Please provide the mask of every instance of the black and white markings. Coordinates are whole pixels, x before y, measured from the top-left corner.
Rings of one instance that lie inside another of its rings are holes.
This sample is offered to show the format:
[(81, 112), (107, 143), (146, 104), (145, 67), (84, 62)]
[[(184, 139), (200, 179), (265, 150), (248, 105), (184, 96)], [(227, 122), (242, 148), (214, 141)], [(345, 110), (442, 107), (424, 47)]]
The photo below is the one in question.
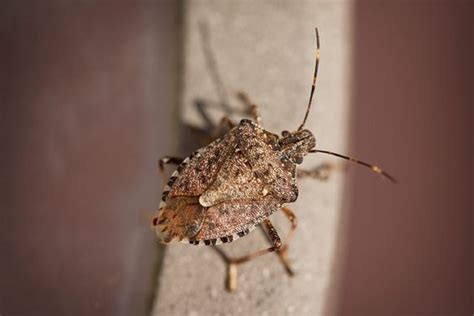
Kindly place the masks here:
[(251, 228), (228, 236), (227, 236), (214, 239), (204, 240), (203, 240), (184, 239), (180, 242), (187, 243), (194, 245), (207, 245), (205, 246), (214, 245), (218, 245), (232, 242), (247, 235), (255, 229), (256, 225)]

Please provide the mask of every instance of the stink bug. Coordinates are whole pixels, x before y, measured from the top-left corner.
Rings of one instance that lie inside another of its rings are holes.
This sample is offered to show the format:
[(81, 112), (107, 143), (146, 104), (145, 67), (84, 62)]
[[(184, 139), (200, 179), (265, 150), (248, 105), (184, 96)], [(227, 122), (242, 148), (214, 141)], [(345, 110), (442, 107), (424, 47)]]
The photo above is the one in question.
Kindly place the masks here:
[[(294, 275), (287, 258), (288, 244), (297, 226), (296, 215), (284, 205), (295, 201), (298, 197), (297, 177), (308, 176), (321, 179), (325, 179), (332, 166), (324, 165), (312, 170), (301, 170), (296, 168), (307, 154), (314, 153), (330, 154), (365, 166), (394, 182), (394, 178), (374, 165), (332, 152), (316, 148), (316, 141), (311, 131), (304, 128), (312, 103), (318, 70), (320, 45), (318, 29), (316, 29), (316, 61), (308, 105), (301, 125), (294, 132), (284, 131), (278, 135), (263, 129), (257, 107), (243, 94), (239, 96), (247, 105), (248, 111), (252, 119), (243, 119), (236, 125), (226, 118), (222, 120), (221, 125), (230, 128), (224, 135), (184, 159), (169, 157), (162, 158), (159, 162), (162, 173), (166, 164), (177, 164), (177, 168), (169, 179), (164, 189), (157, 216), (152, 220), (161, 241), (167, 243), (176, 240), (194, 245), (214, 245), (231, 242), (246, 235), (258, 225), (263, 225), (271, 242), (271, 246), (239, 258), (229, 258), (220, 249), (218, 250), (228, 263), (228, 290), (236, 289), (236, 265), (270, 252), (277, 252), (289, 275)], [(281, 209), (291, 223), (291, 229), (284, 243), (269, 219), (270, 214)]]

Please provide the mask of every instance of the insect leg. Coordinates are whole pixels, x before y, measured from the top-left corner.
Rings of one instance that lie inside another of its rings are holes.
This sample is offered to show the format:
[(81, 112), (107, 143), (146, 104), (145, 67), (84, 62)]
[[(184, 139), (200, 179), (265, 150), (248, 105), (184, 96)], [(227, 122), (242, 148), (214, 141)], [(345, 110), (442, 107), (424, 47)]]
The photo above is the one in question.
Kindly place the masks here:
[(242, 92), (238, 92), (237, 94), (237, 98), (244, 104), (245, 108), (245, 114), (246, 114), (250, 115), (255, 122), (259, 125), (263, 124), (262, 123), (262, 119), (259, 112), (258, 107), (257, 105), (252, 102), (246, 93)]
[(281, 208), (285, 216), (287, 217), (291, 224), (290, 230), (285, 240), (285, 244), (280, 248), (277, 251), (279, 257), (285, 268), (285, 269), (290, 276), (294, 276), (294, 273), (290, 266), (288, 259), (288, 251), (289, 243), (293, 237), (298, 224), (296, 216), (290, 209), (286, 207)]
[(227, 264), (227, 277), (226, 286), (228, 291), (232, 292), (236, 290), (237, 286), (237, 265), (241, 264), (256, 258), (267, 253), (271, 252), (278, 251), (282, 245), (281, 240), (276, 230), (268, 218), (261, 223), (265, 226), (268, 236), (272, 243), (271, 247), (259, 250), (254, 252), (247, 255), (236, 258), (231, 258), (226, 255), (219, 247), (213, 247), (221, 256), (225, 260)]
[(212, 139), (218, 138), (227, 132), (235, 126), (234, 122), (227, 116), (223, 116), (221, 120), (217, 126), (215, 126), (211, 134)]
[(337, 169), (340, 169), (335, 164), (329, 163), (323, 163), (310, 170), (304, 169), (298, 169), (297, 174), (298, 178), (310, 178), (317, 179), (323, 181), (327, 180), (332, 172)]
[(167, 164), (173, 164), (178, 165), (185, 159), (181, 158), (168, 156), (166, 156), (159, 159), (158, 164), (159, 170), (163, 180), (164, 184), (166, 183), (167, 179), (164, 172), (164, 166)]

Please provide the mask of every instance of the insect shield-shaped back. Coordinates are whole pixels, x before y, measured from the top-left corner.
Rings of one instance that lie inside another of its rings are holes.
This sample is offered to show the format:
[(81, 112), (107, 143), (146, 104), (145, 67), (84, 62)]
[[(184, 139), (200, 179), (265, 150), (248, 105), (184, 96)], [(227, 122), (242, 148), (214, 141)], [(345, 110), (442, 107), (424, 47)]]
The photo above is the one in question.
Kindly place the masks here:
[[(175, 239), (195, 244), (213, 245), (224, 242), (230, 242), (249, 233), (253, 228), (279, 208), (281, 204), (295, 201), (298, 195), (296, 183), (296, 166), (293, 159), (296, 148), (307, 148), (309, 137), (300, 137), (298, 142), (281, 142), (278, 136), (262, 129), (259, 125), (249, 120), (243, 120), (220, 139), (216, 140), (184, 160), (172, 176), (164, 191), (157, 220), (157, 232), (163, 242), (169, 242)], [(306, 134), (306, 131), (300, 131), (298, 135)]]

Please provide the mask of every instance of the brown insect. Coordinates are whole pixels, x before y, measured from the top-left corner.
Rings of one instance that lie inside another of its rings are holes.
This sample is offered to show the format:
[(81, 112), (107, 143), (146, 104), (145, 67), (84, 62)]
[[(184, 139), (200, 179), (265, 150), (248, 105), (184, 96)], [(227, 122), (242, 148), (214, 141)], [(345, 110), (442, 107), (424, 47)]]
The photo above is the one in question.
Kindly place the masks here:
[[(363, 165), (395, 182), (395, 179), (378, 167), (356, 159), (325, 150), (316, 149), (316, 140), (312, 133), (304, 127), (309, 114), (315, 89), (319, 60), (320, 43), (318, 30), (316, 28), (316, 40), (317, 48), (315, 67), (309, 100), (303, 122), (295, 132), (283, 131), (280, 136), (262, 128), (257, 106), (253, 105), (244, 94), (240, 94), (252, 119), (243, 119), (236, 126), (226, 117), (221, 122), (221, 127), (228, 126), (229, 130), (222, 136), (184, 159), (172, 157), (164, 157), (159, 161), (160, 169), (163, 173), (165, 163), (178, 165), (177, 169), (170, 177), (164, 189), (157, 216), (152, 220), (161, 241), (167, 243), (176, 240), (196, 245), (214, 245), (231, 242), (246, 235), (260, 224), (264, 227), (272, 244), (269, 248), (263, 249), (238, 258), (230, 258), (220, 250), (218, 250), (228, 264), (228, 289), (232, 291), (236, 289), (236, 265), (270, 252), (277, 252), (289, 275), (294, 275), (287, 258), (288, 245), (297, 226), (296, 215), (284, 205), (294, 202), (298, 198), (297, 175), (297, 167), (308, 153), (323, 153), (333, 155)], [(284, 244), (269, 219), (270, 214), (281, 209), (292, 224)], [(325, 179), (332, 166), (326, 164), (311, 170), (298, 170), (298, 176)]]

